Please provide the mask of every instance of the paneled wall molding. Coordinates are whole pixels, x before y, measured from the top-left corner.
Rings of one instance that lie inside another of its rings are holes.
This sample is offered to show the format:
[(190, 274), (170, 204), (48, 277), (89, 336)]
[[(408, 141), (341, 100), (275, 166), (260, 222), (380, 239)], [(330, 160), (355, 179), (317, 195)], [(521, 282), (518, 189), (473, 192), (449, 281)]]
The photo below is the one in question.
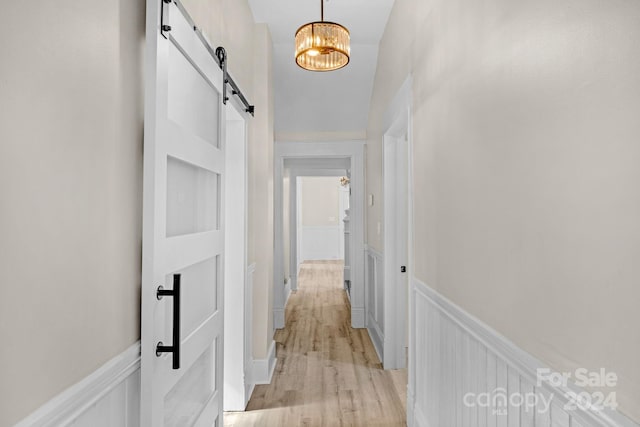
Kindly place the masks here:
[(257, 385), (262, 384), (270, 384), (273, 376), (277, 360), (276, 357), (276, 342), (272, 340), (267, 357), (264, 359), (253, 359), (253, 365), (252, 382)]
[[(423, 427), (455, 424), (462, 419), (462, 425), (551, 426), (582, 427), (592, 426), (617, 427), (636, 427), (640, 426), (617, 411), (609, 409), (599, 410), (593, 406), (581, 405), (571, 409), (571, 397), (586, 391), (570, 383), (567, 387), (559, 386), (544, 380), (538, 387), (537, 374), (539, 369), (552, 369), (479, 320), (422, 282), (414, 278), (412, 282), (412, 302), (415, 315), (415, 323), (411, 329), (413, 347), (410, 352), (415, 359), (409, 380), (408, 407), (410, 425)], [(499, 411), (494, 407), (464, 405), (466, 393), (473, 393), (472, 397), (484, 393), (494, 393), (501, 388), (508, 397), (515, 393), (524, 396), (528, 394), (542, 396), (552, 403), (546, 412), (541, 405), (526, 411), (525, 406), (510, 403)]]
[(366, 327), (375, 349), (381, 361), (383, 361), (384, 351), (384, 277), (383, 273), (384, 259), (383, 254), (374, 248), (365, 245), (365, 275)]
[(320, 226), (300, 226), (300, 257), (299, 262), (314, 260), (335, 260), (342, 259), (341, 242), (344, 238), (339, 224), (334, 225)]
[(129, 427), (133, 427), (138, 425), (140, 349), (139, 341), (98, 369), (48, 402), (13, 427), (108, 426), (114, 425)]
[(383, 253), (380, 251), (368, 245), (365, 245), (365, 251), (380, 259), (383, 259)]

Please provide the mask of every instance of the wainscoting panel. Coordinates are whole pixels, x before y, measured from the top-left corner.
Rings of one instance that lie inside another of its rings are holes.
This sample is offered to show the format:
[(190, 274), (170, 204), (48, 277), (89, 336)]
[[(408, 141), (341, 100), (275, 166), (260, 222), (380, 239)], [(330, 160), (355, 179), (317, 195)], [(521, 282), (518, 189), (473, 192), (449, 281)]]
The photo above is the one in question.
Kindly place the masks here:
[(571, 385), (567, 388), (544, 381), (538, 384), (538, 369), (549, 368), (424, 284), (414, 279), (412, 283), (413, 316), (415, 323), (412, 328), (413, 344), (408, 393), (408, 418), (410, 426), (429, 427), (473, 427), (477, 426), (488, 427), (639, 427), (637, 424), (615, 411), (606, 409), (599, 411), (587, 405), (574, 407), (571, 397), (583, 391)]
[[(13, 427), (140, 427), (140, 341), (128, 349), (85, 378), (45, 404)], [(245, 288), (245, 352), (244, 356), (245, 378), (245, 398), (248, 403), (255, 384), (269, 383), (276, 364), (275, 351), (275, 342), (272, 343), (268, 357), (264, 360), (254, 360), (252, 353), (252, 312), (253, 278), (256, 264), (252, 264), (247, 269)]]
[(366, 326), (377, 353), (381, 361), (383, 360), (384, 336), (384, 290), (383, 255), (379, 252), (371, 248), (367, 248), (365, 258), (365, 289), (366, 311)]
[(139, 427), (140, 377), (140, 343), (138, 342), (125, 351), (108, 362), (96, 371), (45, 404), (29, 416), (13, 427), (20, 427), (135, 427)]
[(300, 229), (300, 262), (311, 260), (332, 260), (343, 259), (342, 248), (344, 237), (339, 224), (334, 226), (302, 226)]

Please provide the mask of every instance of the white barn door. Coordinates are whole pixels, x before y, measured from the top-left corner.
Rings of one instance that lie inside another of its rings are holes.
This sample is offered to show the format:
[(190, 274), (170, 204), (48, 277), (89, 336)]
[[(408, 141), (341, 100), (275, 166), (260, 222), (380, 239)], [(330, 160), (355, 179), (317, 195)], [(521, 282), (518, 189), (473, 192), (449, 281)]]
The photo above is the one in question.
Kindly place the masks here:
[(222, 426), (223, 318), (223, 233), (224, 127), (225, 122), (222, 95), (223, 75), (209, 49), (194, 31), (194, 25), (178, 1), (149, 0), (147, 6), (143, 228), (141, 406), (141, 426), (148, 427)]

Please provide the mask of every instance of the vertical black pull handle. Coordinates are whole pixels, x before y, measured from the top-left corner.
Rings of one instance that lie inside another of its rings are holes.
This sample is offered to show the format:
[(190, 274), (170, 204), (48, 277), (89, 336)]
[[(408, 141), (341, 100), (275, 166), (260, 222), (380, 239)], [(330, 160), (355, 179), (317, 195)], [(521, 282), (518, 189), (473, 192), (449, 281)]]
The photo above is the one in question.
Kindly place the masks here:
[(161, 342), (158, 343), (156, 347), (156, 355), (159, 357), (163, 353), (172, 353), (173, 358), (172, 368), (176, 370), (180, 368), (180, 309), (181, 303), (180, 299), (181, 291), (181, 274), (173, 274), (173, 290), (165, 290), (161, 285), (157, 290), (157, 297), (160, 301), (164, 296), (169, 296), (173, 297), (173, 317), (172, 346), (166, 346)]

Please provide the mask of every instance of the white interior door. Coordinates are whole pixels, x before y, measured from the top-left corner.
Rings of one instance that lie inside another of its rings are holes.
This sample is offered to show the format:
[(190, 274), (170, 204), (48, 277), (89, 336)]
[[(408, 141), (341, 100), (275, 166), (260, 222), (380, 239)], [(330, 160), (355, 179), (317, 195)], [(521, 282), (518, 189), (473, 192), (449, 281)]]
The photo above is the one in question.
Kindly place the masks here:
[[(222, 73), (206, 45), (194, 30), (194, 25), (178, 1), (165, 3), (161, 0), (149, 0), (147, 4), (147, 14), (143, 228), (141, 406), (141, 426), (148, 427), (222, 426), (223, 303), (224, 229), (223, 225), (224, 135), (224, 110), (222, 106)], [(159, 299), (159, 286), (164, 288), (164, 296)]]

